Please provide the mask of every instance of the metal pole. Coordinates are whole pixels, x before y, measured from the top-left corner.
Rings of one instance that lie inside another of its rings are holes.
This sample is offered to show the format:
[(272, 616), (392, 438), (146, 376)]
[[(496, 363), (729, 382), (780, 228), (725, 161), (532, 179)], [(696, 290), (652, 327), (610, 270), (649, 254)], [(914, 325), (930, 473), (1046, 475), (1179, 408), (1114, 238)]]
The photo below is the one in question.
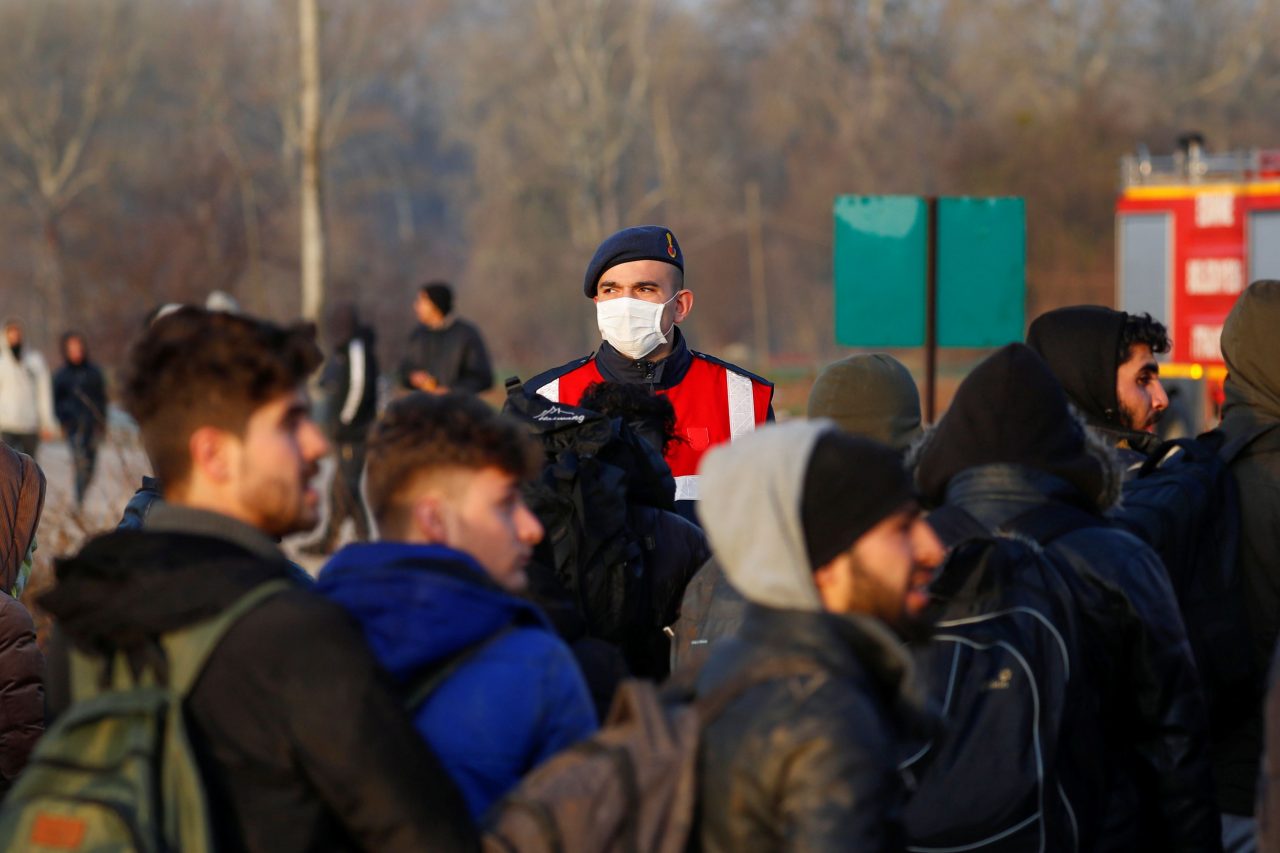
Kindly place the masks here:
[(925, 417), (926, 423), (934, 423), (936, 414), (937, 357), (937, 248), (938, 200), (936, 196), (928, 196), (926, 200), (927, 213), (925, 319), (925, 388), (924, 393)]
[(745, 191), (749, 278), (751, 290), (756, 369), (763, 371), (768, 369), (770, 362), (770, 352), (768, 318), (768, 296), (765, 278), (765, 262), (760, 184), (753, 180), (747, 183)]

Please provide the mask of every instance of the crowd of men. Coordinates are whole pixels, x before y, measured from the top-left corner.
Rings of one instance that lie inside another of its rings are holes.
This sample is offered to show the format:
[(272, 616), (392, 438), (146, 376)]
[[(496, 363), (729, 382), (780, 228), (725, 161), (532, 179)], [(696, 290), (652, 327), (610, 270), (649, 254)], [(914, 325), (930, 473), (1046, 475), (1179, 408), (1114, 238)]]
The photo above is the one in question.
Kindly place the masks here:
[[(510, 381), (503, 413), (474, 396), (492, 385), (492, 369), (476, 328), (454, 317), (452, 290), (436, 281), (417, 292), (415, 330), (392, 400), (379, 412), (374, 338), (349, 305), (333, 311), (325, 359), (310, 325), (281, 326), (234, 311), (178, 305), (156, 313), (130, 351), (118, 398), (137, 423), (153, 471), (115, 529), (57, 561), (56, 585), (38, 599), (55, 624), (43, 661), (19, 595), (44, 499), (44, 478), (30, 457), (55, 408), (14, 322), (0, 359), (0, 522), (0, 848), (71, 851), (119, 839), (134, 848), (236, 851), (535, 849), (1158, 851), (1280, 850), (1280, 692), (1266, 690), (1280, 616), (1280, 281), (1257, 281), (1240, 296), (1221, 333), (1228, 372), (1220, 427), (1197, 439), (1161, 442), (1155, 430), (1168, 403), (1156, 359), (1170, 344), (1160, 321), (1091, 305), (1052, 310), (970, 372), (939, 423), (925, 427), (911, 374), (888, 354), (856, 355), (826, 367), (812, 389), (807, 417), (774, 424), (772, 383), (692, 348), (679, 328), (694, 307), (680, 246), (670, 229), (643, 225), (610, 236), (589, 262), (582, 289), (594, 306), (603, 343), (594, 353), (523, 382)], [(55, 406), (77, 457), (77, 495), (90, 478), (106, 395), (80, 335), (66, 336), (60, 384), (86, 407)], [(284, 555), (279, 540), (319, 524), (318, 463), (330, 452), (338, 458), (326, 522), (312, 552), (330, 554), (351, 519), (357, 538), (331, 555), (314, 582)], [(680, 775), (658, 772), (680, 749), (649, 747), (697, 708)], [(318, 424), (305, 388), (319, 370), (325, 403)], [(653, 818), (657, 803), (684, 799), (686, 818)], [(663, 727), (636, 710), (637, 696), (654, 696)], [(666, 683), (662, 693), (636, 693), (631, 677)], [(606, 845), (598, 828), (616, 816), (620, 830)], [(539, 835), (509, 831), (518, 812)], [(621, 810), (604, 804), (614, 788), (627, 794)]]

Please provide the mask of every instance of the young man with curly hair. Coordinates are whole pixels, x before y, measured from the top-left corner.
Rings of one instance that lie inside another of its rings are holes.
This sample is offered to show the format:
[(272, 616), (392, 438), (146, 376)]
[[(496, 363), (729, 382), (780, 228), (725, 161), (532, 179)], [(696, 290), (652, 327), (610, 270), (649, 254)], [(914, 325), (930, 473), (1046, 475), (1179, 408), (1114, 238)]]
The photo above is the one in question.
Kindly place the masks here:
[(1154, 432), (1170, 401), (1160, 379), (1156, 356), (1170, 351), (1170, 341), (1165, 326), (1147, 314), (1130, 314), (1100, 306), (1074, 306), (1047, 312), (1031, 323), (1026, 343), (1043, 358), (1089, 426), (1120, 448), (1145, 456), (1159, 443)]

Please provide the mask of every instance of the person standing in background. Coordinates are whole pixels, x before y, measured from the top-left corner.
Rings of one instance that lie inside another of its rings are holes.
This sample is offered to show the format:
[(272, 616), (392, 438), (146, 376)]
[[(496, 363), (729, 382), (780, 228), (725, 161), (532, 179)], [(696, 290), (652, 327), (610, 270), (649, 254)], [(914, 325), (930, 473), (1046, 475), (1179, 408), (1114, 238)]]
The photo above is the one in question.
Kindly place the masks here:
[(54, 437), (57, 425), (53, 410), (49, 372), (45, 361), (39, 352), (24, 345), (22, 325), (16, 318), (5, 321), (3, 337), (0, 341), (0, 440), (11, 447), (34, 458), (41, 439)]
[(339, 538), (342, 524), (350, 517), (355, 523), (355, 540), (363, 542), (370, 538), (369, 518), (361, 494), (360, 483), (365, 461), (367, 433), (377, 414), (377, 387), (379, 372), (373, 329), (361, 325), (355, 304), (341, 303), (334, 307), (329, 318), (329, 334), (335, 348), (326, 363), (321, 379), (326, 405), (324, 423), (335, 453), (337, 467), (330, 486), (328, 515), (321, 536), (314, 542), (303, 546), (303, 552), (315, 556), (327, 555), (332, 552)]
[(420, 323), (410, 336), (408, 350), (399, 367), (399, 380), (403, 388), (437, 394), (451, 392), (478, 394), (493, 386), (493, 371), (483, 339), (475, 326), (453, 314), (453, 290), (446, 282), (435, 281), (420, 286), (413, 308)]
[(82, 336), (73, 330), (62, 335), (61, 350), (64, 362), (54, 375), (53, 384), (54, 408), (71, 450), (74, 466), (74, 484), (77, 505), (82, 504), (84, 495), (95, 469), (98, 448), (105, 433), (107, 401), (105, 380), (102, 371), (90, 360), (87, 347)]

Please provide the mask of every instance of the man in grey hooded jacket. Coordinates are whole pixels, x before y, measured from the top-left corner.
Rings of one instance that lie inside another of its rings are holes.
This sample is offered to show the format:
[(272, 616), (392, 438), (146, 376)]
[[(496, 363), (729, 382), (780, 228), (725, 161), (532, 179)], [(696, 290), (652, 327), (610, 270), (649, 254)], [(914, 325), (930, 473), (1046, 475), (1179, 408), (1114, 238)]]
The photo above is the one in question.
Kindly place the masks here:
[[(1280, 633), (1280, 573), (1276, 572), (1280, 543), (1280, 457), (1280, 342), (1275, 335), (1280, 326), (1280, 280), (1255, 281), (1240, 297), (1224, 324), (1220, 345), (1228, 370), (1221, 428), (1225, 438), (1222, 453), (1228, 460), (1239, 491), (1240, 537), (1237, 567), (1245, 592), (1245, 616), (1253, 641), (1252, 649), (1240, 651), (1253, 654), (1258, 673), (1265, 672)], [(1213, 744), (1215, 778), (1222, 813), (1226, 849), (1249, 849), (1233, 843), (1233, 835), (1249, 834), (1262, 740), (1262, 712), (1255, 706), (1237, 728)], [(1264, 820), (1275, 823), (1277, 806), (1271, 801), (1279, 784), (1273, 769), (1277, 744), (1268, 743), (1269, 764), (1263, 779)], [(1280, 849), (1273, 825), (1264, 832), (1275, 846), (1264, 849)]]
[(740, 632), (716, 645), (697, 680), (702, 696), (786, 660), (791, 671), (743, 691), (706, 727), (700, 760), (700, 844), (706, 851), (829, 850), (885, 851), (902, 848), (901, 807), (904, 793), (898, 772), (896, 748), (901, 734), (923, 722), (917, 700), (910, 694), (909, 658), (889, 627), (906, 630), (927, 601), (924, 589), (932, 577), (939, 548), (931, 530), (921, 522), (909, 479), (896, 452), (871, 440), (849, 436), (825, 421), (805, 421), (770, 427), (709, 452), (700, 469), (703, 498), (698, 512), (728, 580), (749, 601)]
[[(918, 391), (910, 372), (903, 364), (886, 353), (854, 355), (828, 365), (819, 374), (811, 390), (808, 405), (808, 417), (829, 419), (846, 433), (878, 441), (904, 452), (921, 433), (921, 409)], [(723, 572), (713, 558), (701, 568), (686, 587), (672, 642), (672, 668), (701, 666), (716, 640), (733, 635), (740, 624), (745, 603), (742, 597), (724, 578)]]

